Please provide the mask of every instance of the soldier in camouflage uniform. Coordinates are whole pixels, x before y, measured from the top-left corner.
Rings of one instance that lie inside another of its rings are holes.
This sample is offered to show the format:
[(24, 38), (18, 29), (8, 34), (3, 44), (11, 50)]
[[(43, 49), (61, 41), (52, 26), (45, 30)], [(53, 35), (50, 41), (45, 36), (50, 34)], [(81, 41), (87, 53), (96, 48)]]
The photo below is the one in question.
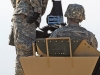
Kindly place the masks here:
[(48, 1), (49, 0), (11, 0), (11, 2), (14, 8), (14, 12), (12, 21), (14, 29), (14, 42), (16, 50), (16, 66), (15, 75), (24, 75), (24, 73), (21, 66), (19, 59), (19, 58), (24, 56), (25, 57), (33, 55), (32, 48), (32, 43), (34, 43), (36, 38), (36, 27), (38, 27), (41, 21), (41, 17), (44, 13), (45, 12)]
[(69, 5), (66, 12), (65, 13), (65, 17), (67, 17), (67, 21), (68, 25), (66, 26), (62, 26), (62, 27), (55, 30), (50, 36), (50, 38), (63, 37), (71, 37), (71, 39), (73, 39), (78, 38), (79, 40), (79, 38), (84, 39), (93, 47), (96, 49), (97, 49), (98, 43), (94, 34), (91, 32), (87, 30), (83, 27), (82, 27), (78, 24), (83, 21), (84, 19), (85, 21), (85, 11), (82, 5), (76, 4), (69, 4)]

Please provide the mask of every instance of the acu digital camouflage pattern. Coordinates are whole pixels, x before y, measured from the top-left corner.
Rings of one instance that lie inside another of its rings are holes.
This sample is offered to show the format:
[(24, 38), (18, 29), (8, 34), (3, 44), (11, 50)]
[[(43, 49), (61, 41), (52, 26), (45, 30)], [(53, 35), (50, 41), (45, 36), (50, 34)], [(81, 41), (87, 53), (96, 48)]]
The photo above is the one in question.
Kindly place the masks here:
[(21, 34), (17, 34), (20, 35), (16, 38), (15, 42), (16, 52), (17, 57), (16, 55), (16, 64), (15, 71), (15, 75), (24, 75), (24, 74), (21, 64), (19, 60), (20, 57), (24, 57), (31, 56), (33, 55), (32, 44), (33, 42), (34, 44), (34, 40)]
[(41, 21), (41, 17), (44, 13), (45, 12), (48, 0), (11, 0), (11, 2), (14, 8), (13, 19), (12, 19), (14, 31), (14, 42), (16, 49), (16, 56), (17, 54), (16, 59), (16, 66), (15, 75), (24, 75), (19, 59), (20, 57), (25, 56), (29, 56), (33, 55), (32, 50), (32, 43), (34, 43), (36, 38), (36, 22), (35, 22), (31, 24), (27, 23), (27, 20), (26, 20), (28, 16), (32, 16), (34, 12), (36, 12), (40, 13), (40, 16), (37, 20), (38, 23), (42, 22)]
[[(65, 37), (71, 37), (71, 39), (76, 39), (74, 38), (80, 39), (84, 39), (92, 46), (97, 49), (98, 44), (94, 34), (91, 32), (80, 26), (79, 27), (79, 22), (80, 22), (85, 19), (85, 15), (84, 12), (85, 14), (83, 6), (78, 4), (69, 4), (69, 5), (66, 12), (65, 13), (65, 18), (66, 16), (68, 20), (70, 19), (71, 22), (69, 24), (69, 21), (68, 22), (68, 26), (63, 26), (60, 28), (55, 30), (50, 36), (50, 38)], [(74, 23), (71, 19), (78, 20), (80, 21), (75, 22), (74, 20)]]
[[(41, 23), (39, 22), (41, 22), (41, 18), (40, 18), (44, 13), (46, 9), (48, 1), (49, 0), (11, 0), (12, 5), (14, 8), (14, 14), (23, 14), (27, 16), (32, 16), (34, 12), (37, 12), (41, 14), (39, 18), (38, 17), (37, 22)], [(33, 12), (33, 10), (34, 10), (34, 11)]]
[(32, 43), (34, 43), (36, 38), (36, 24), (34, 23), (31, 24), (27, 23), (25, 16), (26, 17), (25, 15), (14, 15), (13, 19), (14, 31), (14, 42), (16, 50), (16, 56), (17, 54), (16, 59), (16, 66), (15, 75), (24, 75), (22, 68), (20, 63), (19, 58), (23, 56), (31, 56), (33, 54), (32, 49)]
[(81, 21), (80, 22), (84, 20), (85, 20), (85, 13), (84, 15), (85, 11), (82, 5), (76, 4), (69, 4), (69, 5), (65, 13), (65, 17), (67, 17), (73, 19)]
[(72, 39), (76, 39), (74, 38), (80, 39), (84, 39), (92, 46), (97, 49), (98, 44), (96, 39), (93, 33), (78, 25), (70, 25), (66, 26), (62, 26), (61, 28), (57, 29), (51, 34), (49, 38), (53, 38), (66, 37), (70, 37)]

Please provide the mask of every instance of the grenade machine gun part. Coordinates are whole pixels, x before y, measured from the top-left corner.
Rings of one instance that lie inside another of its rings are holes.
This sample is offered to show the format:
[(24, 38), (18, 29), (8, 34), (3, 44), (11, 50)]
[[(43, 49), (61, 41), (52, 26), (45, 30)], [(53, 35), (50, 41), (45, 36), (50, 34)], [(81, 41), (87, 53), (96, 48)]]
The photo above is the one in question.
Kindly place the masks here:
[(53, 7), (50, 14), (47, 16), (47, 21), (48, 25), (53, 25), (51, 26), (59, 25), (63, 23), (64, 23), (63, 17), (63, 13), (62, 8), (61, 0), (52, 0), (53, 4)]
[(52, 10), (51, 11), (49, 15), (48, 14), (46, 20), (47, 18), (47, 22), (48, 26), (43, 27), (41, 30), (47, 33), (48, 29), (49, 30), (53, 31), (58, 28), (62, 25), (65, 25), (63, 17), (63, 13), (62, 8), (61, 0), (52, 0), (53, 4)]

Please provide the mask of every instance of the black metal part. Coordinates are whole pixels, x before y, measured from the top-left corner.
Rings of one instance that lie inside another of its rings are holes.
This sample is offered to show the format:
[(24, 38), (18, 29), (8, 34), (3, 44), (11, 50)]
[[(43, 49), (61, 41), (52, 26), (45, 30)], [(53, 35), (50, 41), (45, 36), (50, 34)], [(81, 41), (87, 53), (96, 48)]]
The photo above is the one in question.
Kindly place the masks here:
[[(70, 51), (69, 40), (64, 39), (60, 39), (58, 40), (48, 40), (48, 44), (49, 54), (51, 56), (70, 56)], [(46, 39), (44, 38), (40, 38), (36, 40), (36, 43), (41, 51), (45, 54), (47, 54), (46, 47)], [(74, 53), (74, 52), (81, 42), (82, 40), (77, 39), (79, 40), (73, 39), (75, 40), (71, 40), (71, 45), (72, 43), (71, 47), (72, 45), (72, 53)], [(73, 44), (74, 44), (74, 45), (73, 46)]]
[(36, 30), (36, 38), (47, 38), (51, 35), (49, 34), (48, 33)]
[(100, 55), (99, 58), (93, 71), (92, 75), (100, 75)]
[(58, 24), (63, 23), (63, 14), (61, 1), (51, 1), (53, 2), (53, 6), (51, 11), (49, 15), (47, 15), (47, 19), (45, 20), (47, 20), (47, 24), (50, 25), (54, 25)]
[(50, 14), (48, 15), (59, 16), (63, 16), (62, 8), (61, 1), (53, 1), (53, 7)]

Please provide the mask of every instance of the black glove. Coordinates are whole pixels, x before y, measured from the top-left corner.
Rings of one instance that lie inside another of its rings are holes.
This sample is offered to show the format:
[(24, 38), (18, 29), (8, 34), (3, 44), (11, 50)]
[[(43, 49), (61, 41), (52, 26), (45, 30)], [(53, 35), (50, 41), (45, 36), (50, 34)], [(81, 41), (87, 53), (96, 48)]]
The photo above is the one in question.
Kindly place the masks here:
[(61, 23), (62, 26), (65, 26), (67, 24), (65, 23)]
[(33, 16), (29, 16), (27, 19), (27, 23), (31, 23), (30, 24), (36, 21), (38, 18), (40, 14), (41, 13), (34, 12)]
[(46, 34), (49, 29), (49, 26), (45, 26), (42, 28), (40, 29), (45, 32)]
[(51, 1), (53, 2), (54, 0)]
[(40, 29), (45, 32), (46, 34), (48, 30), (51, 30), (52, 32), (56, 29), (58, 29), (50, 26), (45, 26), (42, 28)]

